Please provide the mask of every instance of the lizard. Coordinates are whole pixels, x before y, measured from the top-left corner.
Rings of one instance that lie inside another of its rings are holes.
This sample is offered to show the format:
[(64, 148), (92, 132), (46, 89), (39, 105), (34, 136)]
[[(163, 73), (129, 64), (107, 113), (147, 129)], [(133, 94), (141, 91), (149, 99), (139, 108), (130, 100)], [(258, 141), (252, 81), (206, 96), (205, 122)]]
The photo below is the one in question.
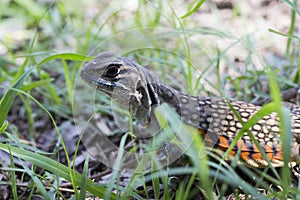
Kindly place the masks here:
[[(244, 123), (262, 108), (256, 105), (237, 100), (222, 98), (203, 96), (195, 96), (183, 93), (163, 83), (156, 74), (128, 58), (119, 56), (111, 52), (103, 52), (85, 65), (81, 71), (80, 75), (83, 80), (91, 86), (115, 99), (122, 104), (130, 103), (133, 117), (143, 126), (147, 126), (150, 122), (150, 117), (154, 107), (163, 103), (167, 103), (180, 117), (183, 122), (198, 129), (200, 134), (208, 138), (206, 141), (207, 145), (224, 152), (227, 150), (243, 126), (232, 109), (233, 108), (238, 114)], [(264, 168), (270, 164), (275, 167), (280, 167), (284, 165), (280, 135), (279, 118), (276, 111), (260, 119), (249, 129), (265, 154), (264, 156), (252, 140), (246, 130), (228, 154), (232, 156), (238, 155), (241, 161), (252, 167)], [(291, 162), (298, 162), (300, 143), (300, 110), (299, 106), (291, 104), (286, 105), (290, 109), (291, 127), (291, 133), (285, 134), (292, 134), (291, 148)]]

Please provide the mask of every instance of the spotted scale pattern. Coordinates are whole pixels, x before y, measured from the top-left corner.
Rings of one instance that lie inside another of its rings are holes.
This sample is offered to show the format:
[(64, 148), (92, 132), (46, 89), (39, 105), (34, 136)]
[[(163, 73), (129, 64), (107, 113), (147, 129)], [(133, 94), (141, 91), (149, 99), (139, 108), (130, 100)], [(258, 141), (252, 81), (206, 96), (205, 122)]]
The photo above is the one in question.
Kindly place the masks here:
[[(246, 103), (241, 101), (229, 100), (219, 98), (201, 97), (189, 96), (185, 94), (177, 94), (180, 104), (181, 112), (179, 111), (183, 121), (199, 128), (199, 132), (203, 135), (204, 139), (208, 146), (219, 149), (221, 152), (225, 152), (229, 147), (243, 126), (228, 105), (228, 101), (239, 115), (243, 122), (247, 122), (261, 107)], [(268, 166), (270, 162), (275, 168), (283, 165), (283, 161), (279, 125), (279, 119), (276, 113), (272, 113), (261, 119), (249, 129), (262, 150), (264, 151), (266, 157), (264, 157), (259, 149), (254, 143), (248, 133), (244, 132), (242, 136), (233, 148), (229, 153), (231, 156), (235, 156), (238, 152), (241, 160), (254, 167), (264, 167)], [(296, 155), (299, 155), (299, 142), (300, 126), (300, 116), (295, 113), (299, 107), (293, 105), (293, 111), (291, 111), (292, 127), (292, 134), (294, 135), (292, 143), (292, 152), (293, 150), (292, 160), (296, 161)], [(269, 162), (265, 158), (269, 158)]]

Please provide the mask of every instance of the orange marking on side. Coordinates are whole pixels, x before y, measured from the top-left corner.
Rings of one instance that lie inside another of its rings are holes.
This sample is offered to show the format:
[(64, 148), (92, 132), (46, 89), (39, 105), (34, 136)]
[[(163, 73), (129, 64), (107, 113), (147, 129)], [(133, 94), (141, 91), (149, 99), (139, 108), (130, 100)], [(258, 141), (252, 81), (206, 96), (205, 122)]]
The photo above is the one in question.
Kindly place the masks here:
[(242, 151), (240, 155), (241, 159), (247, 161), (245, 160), (249, 160), (249, 155), (250, 155), (248, 151)]
[[(229, 152), (229, 155), (234, 156), (240, 149), (240, 157), (241, 159), (246, 161), (250, 159), (250, 157), (249, 159), (250, 154), (252, 154), (252, 158), (251, 159), (256, 160), (265, 160), (259, 150), (254, 144), (253, 147), (253, 151), (250, 151), (249, 149), (242, 140), (239, 140), (236, 145), (238, 149), (234, 149)], [(264, 147), (267, 158), (271, 161), (277, 160), (282, 161), (283, 159), (282, 154), (282, 150), (281, 146), (278, 146), (276, 150), (276, 155), (272, 148), (267, 145)], [(229, 143), (227, 138), (223, 136), (219, 136), (219, 143), (217, 148), (222, 151), (226, 151), (229, 147), (231, 144)], [(207, 146), (212, 147), (214, 146), (213, 141), (206, 133), (203, 129), (198, 129), (200, 135), (202, 135)], [(294, 160), (296, 159), (291, 154), (291, 159)]]
[(234, 157), (236, 153), (236, 151), (235, 150), (231, 150), (229, 153), (229, 155)]
[(265, 151), (267, 156), (269, 160), (273, 160), (274, 158), (274, 152), (270, 146), (266, 145), (265, 147)]
[(237, 144), (238, 150), (239, 148), (241, 152), (240, 154), (240, 158), (243, 160), (248, 160), (249, 158), (249, 151), (248, 149), (242, 140), (240, 140), (236, 143), (239, 143)]
[[(225, 151), (229, 148), (230, 144), (228, 142), (227, 138), (226, 138), (223, 136), (219, 136), (219, 144), (218, 146), (220, 150)], [(229, 153), (230, 156), (235, 156), (236, 152), (236, 150), (231, 150)]]
[(255, 160), (263, 160), (262, 155), (257, 147), (254, 145), (253, 148), (254, 149), (253, 152), (255, 153), (252, 154), (252, 158)]
[(228, 142), (226, 138), (222, 136), (220, 136), (219, 139), (219, 144), (220, 142), (219, 146), (225, 149), (228, 149), (230, 144), (228, 144)]
[(248, 153), (249, 150), (246, 146), (242, 140), (238, 140), (237, 145), (238, 149), (241, 149), (241, 152), (243, 152), (247, 151)]

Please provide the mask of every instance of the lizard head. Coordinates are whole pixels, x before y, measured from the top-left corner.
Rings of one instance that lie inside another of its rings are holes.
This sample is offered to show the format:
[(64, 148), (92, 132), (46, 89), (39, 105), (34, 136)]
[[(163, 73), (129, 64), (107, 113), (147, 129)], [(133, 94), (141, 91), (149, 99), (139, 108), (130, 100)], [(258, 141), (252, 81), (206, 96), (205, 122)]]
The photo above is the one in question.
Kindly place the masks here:
[(90, 85), (98, 90), (103, 92), (111, 96), (116, 88), (122, 89), (126, 91), (130, 90), (130, 86), (128, 84), (126, 79), (128, 79), (126, 75), (128, 70), (128, 68), (122, 58), (111, 52), (105, 52), (100, 54), (92, 61), (86, 64), (82, 70), (80, 75), (83, 80)]
[(133, 109), (132, 111), (133, 115), (141, 124), (146, 125), (150, 122), (150, 118), (151, 106), (158, 104), (159, 100), (157, 94), (157, 83), (160, 82), (158, 78), (148, 70), (142, 67), (133, 61), (124, 57), (120, 57), (113, 53), (109, 52), (105, 52), (100, 54), (92, 61), (86, 64), (83, 68), (80, 75), (83, 80), (94, 88), (107, 94), (123, 106), (129, 106)]

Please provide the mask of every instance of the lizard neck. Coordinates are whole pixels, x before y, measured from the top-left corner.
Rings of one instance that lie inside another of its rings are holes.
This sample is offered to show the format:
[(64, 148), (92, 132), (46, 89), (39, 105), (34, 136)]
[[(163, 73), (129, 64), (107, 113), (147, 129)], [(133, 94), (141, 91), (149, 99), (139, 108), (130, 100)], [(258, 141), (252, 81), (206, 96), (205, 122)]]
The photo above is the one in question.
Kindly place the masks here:
[(171, 107), (179, 114), (180, 112), (180, 102), (178, 97), (181, 96), (181, 93), (178, 91), (168, 86), (163, 84), (159, 84), (157, 88), (158, 104), (166, 103)]
[(143, 124), (147, 124), (148, 119), (153, 111), (152, 108), (163, 103), (167, 103), (180, 117), (182, 121), (186, 123), (195, 127), (202, 127), (202, 124), (205, 128), (207, 125), (206, 121), (201, 122), (201, 120), (206, 120), (208, 116), (208, 112), (211, 101), (210, 97), (199, 97), (186, 94), (182, 93), (177, 90), (166, 85), (155, 76), (150, 73), (144, 68), (143, 71), (145, 75), (140, 83), (140, 86), (138, 90), (142, 97), (140, 104), (134, 103), (139, 106), (134, 106), (136, 109), (135, 115)]
[(175, 112), (179, 115), (182, 121), (186, 123), (195, 127), (200, 127), (204, 129), (208, 128), (208, 122), (204, 121), (209, 117), (208, 111), (211, 103), (211, 98), (209, 97), (202, 97), (185, 94), (165, 85), (160, 85), (158, 88), (158, 96), (160, 104), (162, 103), (166, 103), (171, 107), (173, 108)]

